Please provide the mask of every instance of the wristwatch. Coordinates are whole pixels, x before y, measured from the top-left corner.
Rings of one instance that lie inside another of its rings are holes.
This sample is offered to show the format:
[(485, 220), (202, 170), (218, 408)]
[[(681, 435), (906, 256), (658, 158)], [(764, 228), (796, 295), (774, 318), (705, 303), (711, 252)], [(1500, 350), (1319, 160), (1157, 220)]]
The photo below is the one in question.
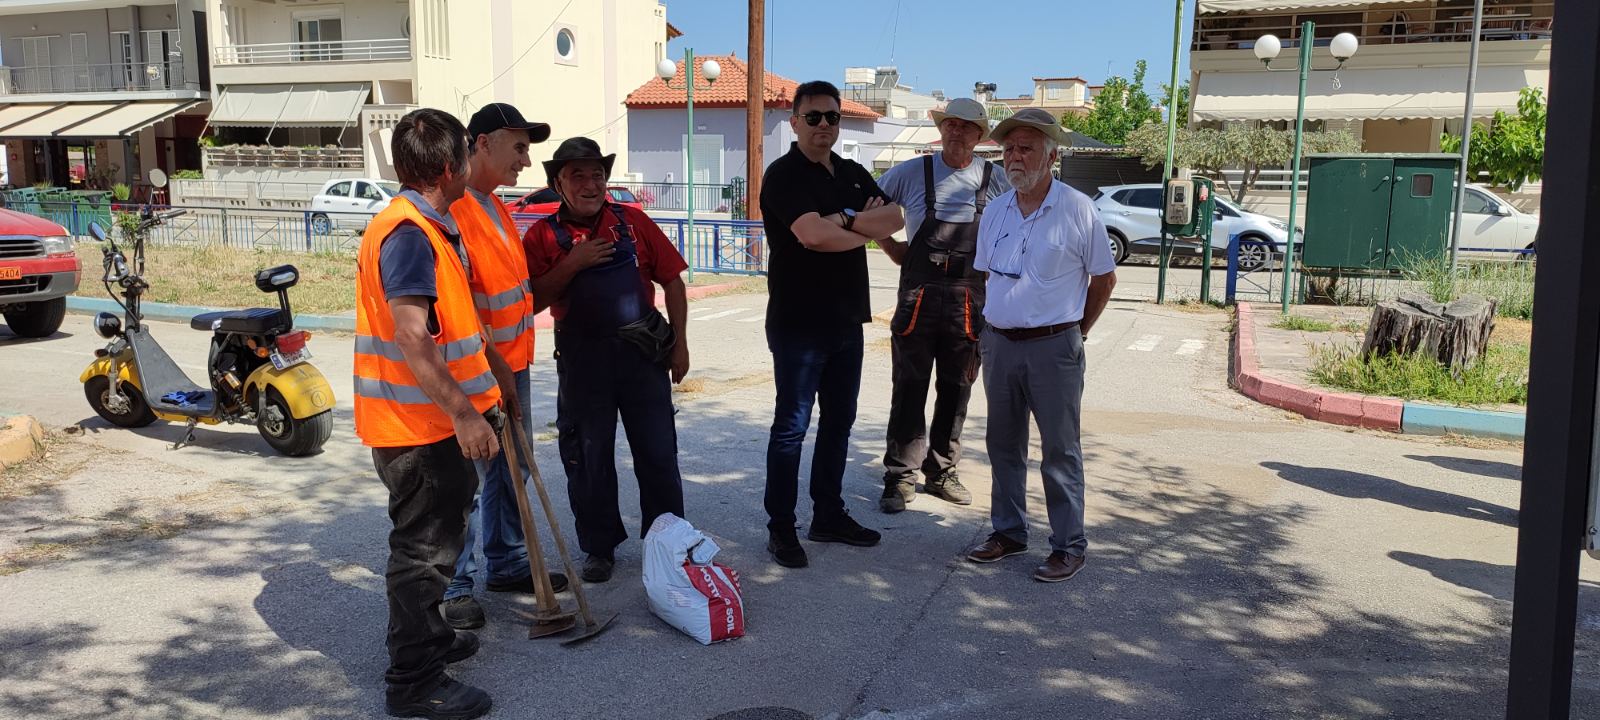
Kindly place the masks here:
[(845, 219), (844, 222), (843, 229), (852, 230), (857, 214), (858, 213), (854, 210), (845, 207), (841, 212)]

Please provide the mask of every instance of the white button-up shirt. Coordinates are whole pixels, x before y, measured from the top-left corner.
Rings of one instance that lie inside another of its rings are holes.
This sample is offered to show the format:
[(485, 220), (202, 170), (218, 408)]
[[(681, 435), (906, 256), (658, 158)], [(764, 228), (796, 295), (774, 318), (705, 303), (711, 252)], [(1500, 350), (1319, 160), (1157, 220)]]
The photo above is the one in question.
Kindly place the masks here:
[(981, 218), (974, 267), (988, 273), (984, 316), (990, 325), (1007, 329), (1031, 328), (1080, 321), (1084, 314), (1090, 277), (1112, 273), (1116, 266), (1105, 228), (1092, 201), (1086, 195), (1054, 179), (1044, 201), (1034, 212), (1024, 218), (1018, 206), (1015, 189), (996, 198)]

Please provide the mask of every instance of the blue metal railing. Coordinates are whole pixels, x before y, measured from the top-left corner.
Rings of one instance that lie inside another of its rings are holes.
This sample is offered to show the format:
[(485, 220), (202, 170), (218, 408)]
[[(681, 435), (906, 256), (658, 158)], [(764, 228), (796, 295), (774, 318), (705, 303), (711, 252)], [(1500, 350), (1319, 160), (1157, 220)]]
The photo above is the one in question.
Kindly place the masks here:
[[(242, 249), (268, 249), (288, 251), (353, 253), (360, 247), (361, 233), (373, 216), (362, 213), (314, 213), (310, 211), (152, 205), (156, 211), (183, 209), (189, 213), (154, 227), (147, 241), (153, 246), (217, 244)], [(745, 220), (695, 220), (693, 237), (689, 237), (685, 218), (652, 218), (696, 272), (739, 274), (764, 274), (767, 254), (761, 222)], [(41, 198), (37, 192), (5, 196), (7, 208), (41, 217), (64, 227), (69, 235), (88, 240), (90, 224), (97, 222), (110, 232), (116, 227), (116, 212), (137, 211), (143, 206), (122, 205), (78, 199)], [(520, 234), (545, 216), (529, 214), (513, 215)]]

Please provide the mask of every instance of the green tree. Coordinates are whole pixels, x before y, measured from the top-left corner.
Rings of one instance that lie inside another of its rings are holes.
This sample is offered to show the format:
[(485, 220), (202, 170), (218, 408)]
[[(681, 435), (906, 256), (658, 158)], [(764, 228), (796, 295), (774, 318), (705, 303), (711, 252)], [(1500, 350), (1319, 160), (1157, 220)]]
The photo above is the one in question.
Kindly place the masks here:
[[(1254, 186), (1263, 170), (1285, 167), (1291, 159), (1293, 138), (1292, 131), (1267, 128), (1195, 129), (1179, 127), (1175, 150), (1175, 163), (1218, 181), (1235, 202), (1242, 203)], [(1167, 143), (1166, 127), (1159, 123), (1149, 123), (1129, 134), (1127, 148), (1130, 153), (1141, 156), (1147, 168), (1164, 163)], [(1348, 132), (1304, 132), (1303, 153), (1338, 153), (1358, 151), (1361, 143)], [(1223, 170), (1242, 171), (1240, 181), (1236, 184), (1224, 178)]]
[[(1472, 140), (1468, 162), (1469, 173), (1474, 177), (1481, 173), (1488, 173), (1492, 184), (1516, 191), (1527, 182), (1538, 180), (1542, 177), (1547, 111), (1543, 90), (1528, 86), (1520, 92), (1517, 115), (1510, 115), (1503, 111), (1496, 112), (1489, 128), (1473, 123)], [(1441, 149), (1448, 153), (1460, 153), (1461, 135), (1446, 134), (1441, 137)]]
[[(1180, 126), (1188, 123), (1190, 112), (1190, 91), (1188, 83), (1183, 83), (1179, 88), (1177, 111), (1176, 115)], [(1163, 83), (1161, 86), (1162, 92), (1161, 106), (1163, 109), (1172, 107), (1172, 97), (1170, 85)]]
[(1084, 115), (1067, 114), (1062, 117), (1062, 126), (1111, 145), (1122, 146), (1126, 144), (1129, 134), (1143, 125), (1161, 119), (1161, 113), (1144, 88), (1147, 63), (1140, 59), (1136, 64), (1132, 82), (1117, 75), (1107, 78), (1092, 110)]

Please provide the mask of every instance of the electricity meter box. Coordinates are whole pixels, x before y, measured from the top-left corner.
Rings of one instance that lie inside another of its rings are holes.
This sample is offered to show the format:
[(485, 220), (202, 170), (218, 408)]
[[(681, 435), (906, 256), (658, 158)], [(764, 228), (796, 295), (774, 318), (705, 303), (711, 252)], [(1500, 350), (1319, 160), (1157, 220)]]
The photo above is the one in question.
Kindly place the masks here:
[(1301, 261), (1307, 268), (1396, 273), (1412, 263), (1437, 261), (1446, 255), (1459, 156), (1446, 154), (1387, 154), (1321, 155), (1310, 155), (1305, 226)]
[(1216, 210), (1213, 182), (1206, 177), (1171, 179), (1165, 185), (1161, 215), (1163, 232), (1175, 237), (1206, 238), (1210, 237)]

